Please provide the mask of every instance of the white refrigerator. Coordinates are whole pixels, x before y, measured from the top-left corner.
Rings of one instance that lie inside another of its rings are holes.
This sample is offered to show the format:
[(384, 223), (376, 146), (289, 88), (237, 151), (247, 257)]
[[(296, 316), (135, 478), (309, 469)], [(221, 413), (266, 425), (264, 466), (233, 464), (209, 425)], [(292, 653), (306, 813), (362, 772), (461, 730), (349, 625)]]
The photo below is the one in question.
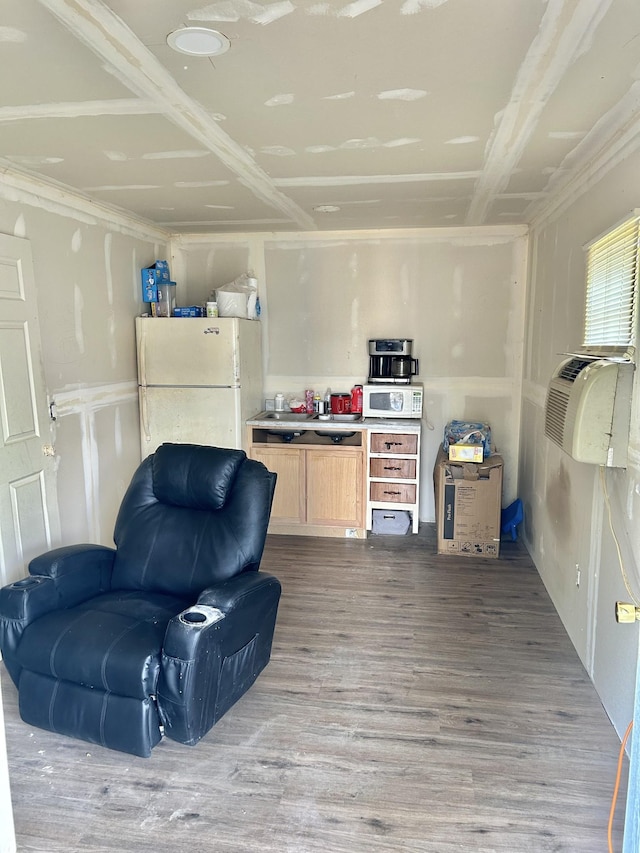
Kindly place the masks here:
[(157, 318), (137, 317), (136, 330), (142, 459), (164, 442), (182, 442), (246, 449), (246, 434), (245, 421), (262, 410), (262, 375), (261, 322), (236, 318)]

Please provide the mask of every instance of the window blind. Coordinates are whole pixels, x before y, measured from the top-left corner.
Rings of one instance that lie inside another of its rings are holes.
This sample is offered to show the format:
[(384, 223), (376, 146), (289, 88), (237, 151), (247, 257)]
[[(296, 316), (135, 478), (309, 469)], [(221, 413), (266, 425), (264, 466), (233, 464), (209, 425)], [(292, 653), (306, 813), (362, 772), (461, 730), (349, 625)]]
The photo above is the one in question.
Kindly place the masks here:
[(583, 351), (587, 350), (633, 356), (636, 334), (636, 309), (638, 285), (639, 216), (633, 216), (588, 246), (587, 265), (587, 284)]

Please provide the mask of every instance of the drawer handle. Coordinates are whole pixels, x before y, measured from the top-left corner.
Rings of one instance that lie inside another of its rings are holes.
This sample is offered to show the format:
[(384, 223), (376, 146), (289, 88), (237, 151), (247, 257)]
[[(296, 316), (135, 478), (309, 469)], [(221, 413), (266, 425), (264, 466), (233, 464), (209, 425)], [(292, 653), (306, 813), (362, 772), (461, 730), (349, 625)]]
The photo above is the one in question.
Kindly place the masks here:
[(402, 446), (402, 442), (394, 441), (386, 441), (384, 443), (388, 451), (393, 446)]
[(384, 466), (384, 470), (389, 471), (400, 471), (402, 467), (398, 466)]
[(383, 494), (390, 495), (397, 495), (397, 496), (401, 495), (401, 492), (399, 491), (384, 491)]

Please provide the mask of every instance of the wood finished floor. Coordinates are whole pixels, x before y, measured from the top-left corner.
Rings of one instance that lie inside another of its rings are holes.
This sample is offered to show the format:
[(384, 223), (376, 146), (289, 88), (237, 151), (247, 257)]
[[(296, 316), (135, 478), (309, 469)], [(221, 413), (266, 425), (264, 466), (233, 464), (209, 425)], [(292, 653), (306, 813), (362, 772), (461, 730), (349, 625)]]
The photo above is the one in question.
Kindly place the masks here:
[[(35, 729), (19, 721), (16, 692), (3, 669), (2, 681), (18, 851), (45, 853), (136, 851), (163, 853), (196, 850), (218, 853), (517, 853), (600, 853), (607, 849), (607, 824), (620, 743), (527, 555), (519, 543), (503, 542), (503, 557), (489, 562), (436, 556), (433, 526), (425, 524), (417, 537), (373, 537), (365, 541), (270, 536), (262, 567), (280, 577), (284, 589), (271, 663), (254, 686), (195, 749), (164, 740), (147, 761)], [(623, 780), (614, 833), (615, 849), (620, 851), (625, 791)]]

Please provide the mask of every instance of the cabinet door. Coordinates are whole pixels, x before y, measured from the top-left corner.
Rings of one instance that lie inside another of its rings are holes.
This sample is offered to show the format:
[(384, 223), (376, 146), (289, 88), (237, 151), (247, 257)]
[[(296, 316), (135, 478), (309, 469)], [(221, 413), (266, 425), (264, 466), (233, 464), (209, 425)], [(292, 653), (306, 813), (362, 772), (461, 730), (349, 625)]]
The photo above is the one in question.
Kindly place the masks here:
[(361, 451), (351, 451), (345, 449), (338, 451), (307, 450), (307, 521), (311, 524), (350, 527), (364, 527), (363, 506), (363, 455)]
[(268, 448), (255, 448), (251, 448), (251, 457), (261, 462), (271, 471), (277, 473), (277, 478), (271, 517), (272, 523), (285, 522), (294, 522), (299, 523), (305, 521), (305, 461), (304, 457), (305, 451), (295, 448), (280, 448), (272, 450)]

